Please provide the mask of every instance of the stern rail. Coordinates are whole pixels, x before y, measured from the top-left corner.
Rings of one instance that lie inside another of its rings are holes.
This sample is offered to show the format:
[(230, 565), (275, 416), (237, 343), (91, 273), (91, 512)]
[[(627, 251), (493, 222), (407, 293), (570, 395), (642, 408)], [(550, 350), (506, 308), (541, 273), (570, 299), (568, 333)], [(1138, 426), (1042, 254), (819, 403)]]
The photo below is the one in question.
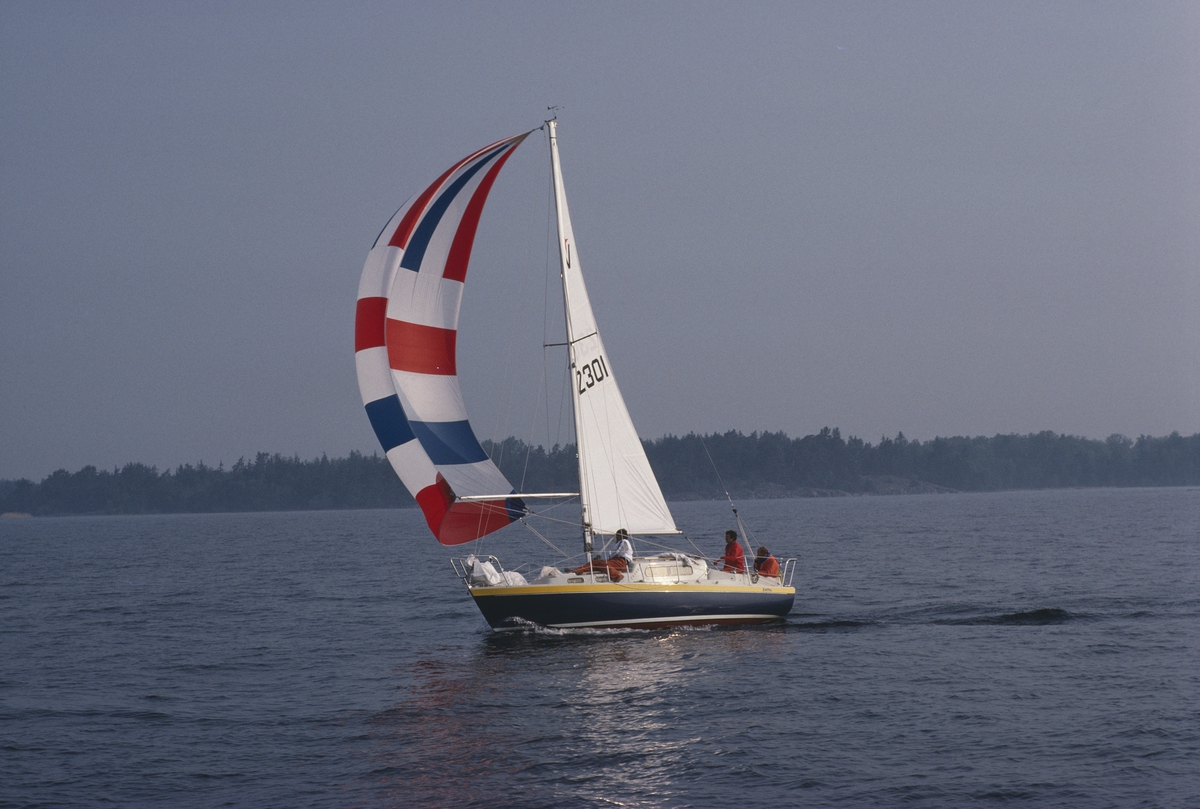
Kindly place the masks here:
[(783, 586), (792, 586), (792, 580), (796, 571), (797, 561), (797, 557), (792, 557), (784, 560), (783, 570), (781, 571), (780, 581)]

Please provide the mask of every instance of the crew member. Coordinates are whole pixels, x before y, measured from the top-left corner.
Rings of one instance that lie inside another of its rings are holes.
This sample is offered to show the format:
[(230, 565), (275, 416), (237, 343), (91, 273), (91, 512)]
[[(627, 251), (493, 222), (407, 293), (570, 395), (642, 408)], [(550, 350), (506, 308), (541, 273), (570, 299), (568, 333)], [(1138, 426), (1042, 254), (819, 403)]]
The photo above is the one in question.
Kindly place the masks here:
[(780, 572), (778, 560), (773, 556), (765, 546), (760, 546), (757, 551), (754, 566), (755, 572), (760, 576), (778, 578)]
[(733, 530), (727, 530), (725, 536), (726, 545), (724, 555), (714, 562), (723, 565), (722, 570), (726, 572), (745, 572), (745, 563), (744, 554), (738, 540), (737, 532)]
[(589, 564), (585, 564), (573, 570), (574, 573), (581, 574), (589, 572), (607, 574), (612, 582), (618, 582), (622, 580), (624, 573), (633, 565), (633, 551), (628, 532), (623, 528), (618, 530), (614, 536), (615, 545), (609, 555), (605, 558), (596, 558)]

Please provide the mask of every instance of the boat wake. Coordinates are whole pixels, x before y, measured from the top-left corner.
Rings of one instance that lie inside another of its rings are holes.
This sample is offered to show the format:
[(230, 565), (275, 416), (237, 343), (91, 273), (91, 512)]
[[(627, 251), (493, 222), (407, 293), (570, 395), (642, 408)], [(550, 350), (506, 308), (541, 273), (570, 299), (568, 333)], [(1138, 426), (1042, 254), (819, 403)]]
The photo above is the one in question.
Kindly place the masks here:
[(910, 626), (914, 624), (949, 626), (1045, 626), (1060, 625), (1086, 617), (1060, 608), (1044, 608), (1004, 612), (986, 612), (974, 609), (956, 608), (948, 615), (946, 610), (921, 610), (914, 612), (884, 614), (868, 617), (845, 617), (815, 614), (790, 615), (785, 625), (789, 631), (818, 633), (833, 632), (851, 632), (869, 628), (882, 628), (890, 626)]
[[(832, 618), (828, 619), (808, 620), (789, 620), (786, 627), (791, 631), (820, 633), (833, 632), (849, 632), (878, 625), (878, 622), (870, 620), (858, 620)], [(805, 616), (809, 619), (813, 616)]]
[(1034, 610), (1011, 612), (994, 615), (985, 615), (962, 618), (947, 619), (934, 621), (934, 623), (946, 625), (965, 626), (1005, 625), (1010, 626), (1041, 626), (1062, 624), (1079, 617), (1065, 610), (1058, 608), (1043, 608)]

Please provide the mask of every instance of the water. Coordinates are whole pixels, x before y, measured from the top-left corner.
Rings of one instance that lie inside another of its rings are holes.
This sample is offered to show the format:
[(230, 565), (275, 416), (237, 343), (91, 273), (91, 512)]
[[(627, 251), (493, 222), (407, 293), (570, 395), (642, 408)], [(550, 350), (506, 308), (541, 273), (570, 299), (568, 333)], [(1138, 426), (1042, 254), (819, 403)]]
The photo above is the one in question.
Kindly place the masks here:
[[(782, 624), (758, 628), (492, 634), (414, 511), (0, 520), (0, 806), (585, 806), (608, 807), (946, 806), (1188, 807), (1200, 805), (1200, 488), (1034, 492), (751, 502), (741, 509), (760, 542), (801, 559), (795, 612)], [(721, 503), (675, 504), (676, 519), (714, 556), (730, 520)], [(523, 537), (485, 547), (507, 561), (545, 548)]]

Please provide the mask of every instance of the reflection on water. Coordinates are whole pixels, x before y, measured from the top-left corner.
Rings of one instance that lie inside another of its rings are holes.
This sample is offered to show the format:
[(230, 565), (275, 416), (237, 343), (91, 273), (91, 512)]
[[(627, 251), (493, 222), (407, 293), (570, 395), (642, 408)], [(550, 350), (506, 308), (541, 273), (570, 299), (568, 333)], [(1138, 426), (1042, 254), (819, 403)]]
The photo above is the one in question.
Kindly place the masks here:
[[(743, 701), (744, 683), (714, 683), (709, 679), (712, 668), (733, 670), (732, 661), (743, 660), (745, 676), (753, 678), (755, 662), (771, 661), (787, 642), (784, 624), (747, 628), (686, 628), (648, 632), (636, 630), (545, 630), (485, 634), (461, 660), (424, 659), (402, 670), (406, 691), (394, 706), (377, 714), (370, 722), (377, 743), (376, 792), (413, 805), (470, 805), (474, 804), (555, 805), (579, 801), (581, 793), (603, 803), (606, 796), (621, 795), (623, 807), (668, 805), (695, 791), (694, 779), (706, 777), (709, 766), (694, 755), (699, 729), (719, 715), (725, 725), (753, 727), (753, 706)], [(502, 794), (497, 794), (496, 773), (505, 773)], [(752, 757), (742, 750), (748, 768)]]
[(403, 694), (397, 703), (370, 721), (381, 749), (375, 774), (380, 782), (390, 782), (382, 792), (394, 797), (396, 805), (468, 805), (488, 802), (501, 787), (493, 781), (496, 773), (516, 774), (528, 763), (513, 757), (513, 743), (528, 744), (533, 741), (521, 713), (522, 696), (512, 688), (511, 675), (482, 656), (464, 661), (422, 659), (398, 671)]

